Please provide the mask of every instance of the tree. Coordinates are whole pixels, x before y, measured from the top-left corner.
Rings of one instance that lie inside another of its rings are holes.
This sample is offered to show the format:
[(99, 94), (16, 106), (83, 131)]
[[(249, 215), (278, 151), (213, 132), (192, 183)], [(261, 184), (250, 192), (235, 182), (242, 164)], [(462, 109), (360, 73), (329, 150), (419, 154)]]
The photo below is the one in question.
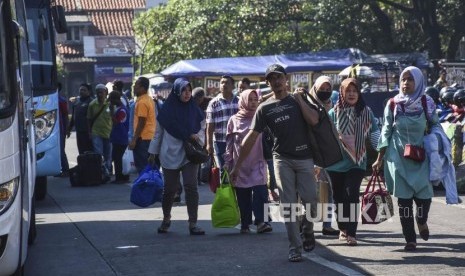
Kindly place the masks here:
[(140, 14), (134, 21), (136, 37), (140, 45), (144, 45), (144, 68), (149, 71), (158, 72), (177, 61), (185, 59), (264, 55), (324, 50), (354, 47), (370, 54), (421, 51), (428, 51), (430, 59), (439, 59), (445, 57), (453, 59), (459, 47), (460, 40), (465, 34), (465, 4), (458, 0), (325, 0), (229, 0), (171, 0), (165, 5), (154, 8)]

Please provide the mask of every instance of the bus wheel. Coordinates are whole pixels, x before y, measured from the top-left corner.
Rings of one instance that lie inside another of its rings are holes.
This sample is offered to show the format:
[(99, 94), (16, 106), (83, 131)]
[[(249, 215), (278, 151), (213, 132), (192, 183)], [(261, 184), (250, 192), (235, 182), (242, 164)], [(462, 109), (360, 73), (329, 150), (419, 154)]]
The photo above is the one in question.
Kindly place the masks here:
[(35, 186), (35, 199), (38, 200), (42, 200), (45, 198), (47, 191), (47, 178), (46, 176), (42, 176), (40, 177), (36, 177)]
[(31, 245), (33, 244), (35, 240), (37, 235), (36, 228), (36, 218), (35, 203), (35, 199), (32, 199), (31, 206), (31, 212), (30, 223), (28, 239), (28, 244)]

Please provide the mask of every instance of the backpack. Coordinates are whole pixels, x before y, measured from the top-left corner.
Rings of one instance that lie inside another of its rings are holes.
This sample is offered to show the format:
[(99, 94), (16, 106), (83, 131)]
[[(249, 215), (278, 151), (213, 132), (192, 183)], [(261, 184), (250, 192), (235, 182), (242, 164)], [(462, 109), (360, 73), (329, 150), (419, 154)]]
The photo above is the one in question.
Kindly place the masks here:
[[(426, 119), (427, 117), (427, 110), (428, 110), (427, 106), (427, 102), (426, 95), (422, 95), (421, 100), (421, 102), (423, 109), (425, 113)], [(389, 100), (389, 104), (391, 112), (395, 112), (394, 111), (396, 104), (394, 101), (394, 98), (390, 98)]]
[[(428, 119), (427, 110), (428, 110), (427, 103), (426, 95), (422, 95), (421, 99), (421, 103), (425, 116), (427, 120), (425, 132), (425, 134), (429, 133), (430, 127), (430, 123)], [(390, 98), (388, 103), (391, 111), (393, 114), (396, 104), (394, 100), (394, 98)], [(402, 109), (404, 109), (403, 105), (401, 105)]]

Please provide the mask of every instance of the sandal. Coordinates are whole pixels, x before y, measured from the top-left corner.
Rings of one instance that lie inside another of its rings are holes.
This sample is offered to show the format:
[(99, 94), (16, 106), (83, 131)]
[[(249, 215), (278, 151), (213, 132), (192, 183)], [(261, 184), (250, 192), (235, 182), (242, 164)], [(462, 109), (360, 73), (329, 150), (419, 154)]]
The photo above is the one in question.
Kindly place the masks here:
[(161, 234), (167, 233), (171, 223), (170, 219), (166, 220), (164, 219), (161, 224), (159, 228), (157, 230), (158, 233)]
[(194, 226), (189, 229), (190, 235), (205, 235), (205, 231), (199, 227), (198, 226)]
[(315, 239), (314, 234), (312, 234), (307, 236), (303, 235), (303, 250), (307, 252), (308, 252), (312, 251), (315, 247)]
[(297, 252), (296, 249), (292, 249), (289, 251), (289, 255), (288, 258), (289, 262), (300, 262), (302, 261), (302, 257), (301, 253)]
[(347, 236), (347, 245), (350, 246), (356, 246), (357, 244), (356, 238), (351, 236)]
[(345, 230), (340, 230), (339, 239), (341, 241), (347, 241), (347, 235)]

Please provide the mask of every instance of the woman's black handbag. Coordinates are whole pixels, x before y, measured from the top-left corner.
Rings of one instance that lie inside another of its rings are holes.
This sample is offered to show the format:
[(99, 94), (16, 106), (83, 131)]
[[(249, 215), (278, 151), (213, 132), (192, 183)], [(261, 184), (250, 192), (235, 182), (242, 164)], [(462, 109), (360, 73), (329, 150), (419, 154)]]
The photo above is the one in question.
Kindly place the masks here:
[(196, 164), (200, 164), (206, 162), (209, 158), (209, 156), (207, 150), (196, 141), (191, 139), (189, 140), (184, 142), (184, 147), (186, 155), (186, 158), (191, 162)]
[(312, 95), (307, 92), (307, 95), (312, 102), (311, 103), (306, 99), (307, 104), (318, 112), (319, 116), (319, 122), (314, 126), (310, 126), (308, 133), (313, 156), (314, 164), (320, 167), (325, 168), (330, 166), (338, 162), (343, 159), (342, 152), (338, 137), (337, 131), (334, 125), (324, 107), (317, 102)]

